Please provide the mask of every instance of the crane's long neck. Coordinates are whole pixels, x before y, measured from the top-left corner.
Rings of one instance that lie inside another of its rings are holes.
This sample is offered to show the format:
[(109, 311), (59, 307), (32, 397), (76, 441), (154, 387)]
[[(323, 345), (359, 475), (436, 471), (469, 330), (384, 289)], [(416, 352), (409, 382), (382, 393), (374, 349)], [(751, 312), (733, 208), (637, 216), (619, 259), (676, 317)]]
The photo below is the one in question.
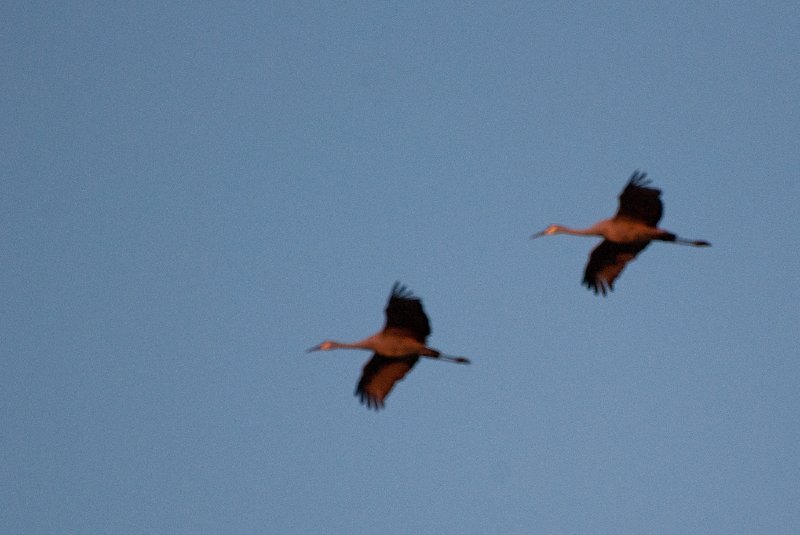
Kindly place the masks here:
[(575, 229), (559, 225), (556, 225), (553, 234), (557, 234), (557, 233), (574, 235), (579, 236), (603, 236), (602, 232), (598, 225), (594, 225), (590, 227), (582, 229)]
[(330, 349), (356, 349), (371, 350), (371, 347), (367, 346), (364, 339), (361, 341), (349, 343), (334, 341), (330, 341)]

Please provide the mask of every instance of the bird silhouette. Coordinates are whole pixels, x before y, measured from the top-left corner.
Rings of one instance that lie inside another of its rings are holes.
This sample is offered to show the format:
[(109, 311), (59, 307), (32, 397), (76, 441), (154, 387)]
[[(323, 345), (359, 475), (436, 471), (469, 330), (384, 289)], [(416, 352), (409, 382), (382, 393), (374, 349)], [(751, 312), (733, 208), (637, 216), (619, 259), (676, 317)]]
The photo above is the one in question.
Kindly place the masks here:
[(584, 274), (583, 283), (596, 294), (600, 293), (604, 296), (613, 289), (614, 282), (627, 263), (631, 261), (654, 240), (670, 242), (698, 247), (711, 246), (709, 242), (702, 240), (687, 240), (656, 226), (663, 215), (663, 205), (660, 199), (661, 190), (649, 187), (651, 181), (646, 178), (646, 173), (635, 171), (619, 196), (619, 208), (614, 217), (600, 221), (586, 229), (573, 229), (559, 225), (550, 225), (546, 229), (531, 236), (531, 239), (549, 235), (566, 234), (585, 236), (599, 236), (605, 239), (592, 250)]
[(373, 357), (364, 365), (355, 393), (368, 408), (378, 410), (384, 407), (384, 401), (396, 383), (404, 378), (421, 356), (439, 360), (463, 364), (470, 364), (469, 358), (446, 355), (425, 345), (426, 339), (431, 333), (429, 321), (420, 301), (404, 286), (397, 282), (393, 286), (385, 312), (387, 321), (383, 330), (359, 342), (347, 343), (328, 340), (306, 351), (326, 351), (334, 349), (358, 349), (374, 351)]

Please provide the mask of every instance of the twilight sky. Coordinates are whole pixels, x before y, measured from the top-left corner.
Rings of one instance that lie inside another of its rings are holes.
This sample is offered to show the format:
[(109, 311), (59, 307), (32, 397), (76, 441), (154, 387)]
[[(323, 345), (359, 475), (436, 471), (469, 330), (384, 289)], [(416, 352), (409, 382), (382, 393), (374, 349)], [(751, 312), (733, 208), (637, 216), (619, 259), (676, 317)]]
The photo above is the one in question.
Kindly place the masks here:
[[(0, 10), (0, 291), (6, 303), (0, 309), (0, 533), (80, 533), (524, 534), (533, 533), (800, 533), (800, 275), (795, 217), (800, 196), (800, 8), (796, 2), (353, 2), (30, 2), (7, 2)], [(710, 250), (655, 243), (627, 268), (605, 300), (579, 286), (593, 239), (565, 236), (529, 241), (527, 236), (551, 223), (582, 227), (615, 213), (618, 194), (634, 169), (645, 170), (664, 194), (664, 227), (686, 237), (708, 239)], [(432, 322), (431, 346), (473, 359), (471, 367), (424, 361), (396, 388), (379, 414), (366, 410), (352, 394), (367, 352), (303, 353), (326, 338), (354, 341), (381, 329), (386, 298), (397, 279), (420, 295)]]

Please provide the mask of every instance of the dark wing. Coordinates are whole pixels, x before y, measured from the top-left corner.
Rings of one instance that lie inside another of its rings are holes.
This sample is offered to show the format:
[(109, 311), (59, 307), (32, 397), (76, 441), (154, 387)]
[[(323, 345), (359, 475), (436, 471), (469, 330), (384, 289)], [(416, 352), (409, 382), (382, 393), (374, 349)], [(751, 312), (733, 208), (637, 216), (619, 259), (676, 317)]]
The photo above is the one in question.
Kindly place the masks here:
[(626, 264), (635, 258), (637, 254), (646, 248), (649, 242), (616, 243), (604, 239), (591, 253), (585, 271), (583, 283), (596, 294), (601, 293), (605, 296), (607, 292), (613, 290), (613, 284), (624, 268)]
[(431, 332), (430, 325), (419, 299), (413, 296), (408, 289), (397, 281), (392, 288), (392, 292), (385, 310), (386, 316), (386, 329), (395, 328), (405, 330), (416, 340), (423, 344)]
[(362, 375), (356, 387), (355, 394), (360, 397), (360, 401), (369, 408), (377, 410), (383, 408), (385, 399), (389, 394), (395, 383), (403, 379), (406, 374), (411, 370), (418, 360), (418, 356), (391, 358), (382, 356), (376, 353), (363, 367)]
[(616, 217), (624, 217), (644, 222), (649, 225), (655, 227), (663, 215), (663, 205), (659, 197), (661, 193), (659, 189), (647, 187), (651, 181), (646, 178), (646, 174), (635, 171), (624, 189), (619, 196), (619, 206)]

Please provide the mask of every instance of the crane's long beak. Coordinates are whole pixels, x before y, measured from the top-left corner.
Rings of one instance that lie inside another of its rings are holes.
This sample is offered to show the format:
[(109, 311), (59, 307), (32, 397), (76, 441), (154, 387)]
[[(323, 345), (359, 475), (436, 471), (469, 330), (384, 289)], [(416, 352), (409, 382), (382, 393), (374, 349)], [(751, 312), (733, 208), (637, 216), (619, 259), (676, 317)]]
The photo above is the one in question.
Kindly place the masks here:
[(531, 240), (534, 239), (547, 235), (546, 231), (544, 230), (531, 235), (530, 238)]
[(321, 344), (320, 344), (306, 350), (306, 353), (308, 353), (320, 350), (321, 348)]

